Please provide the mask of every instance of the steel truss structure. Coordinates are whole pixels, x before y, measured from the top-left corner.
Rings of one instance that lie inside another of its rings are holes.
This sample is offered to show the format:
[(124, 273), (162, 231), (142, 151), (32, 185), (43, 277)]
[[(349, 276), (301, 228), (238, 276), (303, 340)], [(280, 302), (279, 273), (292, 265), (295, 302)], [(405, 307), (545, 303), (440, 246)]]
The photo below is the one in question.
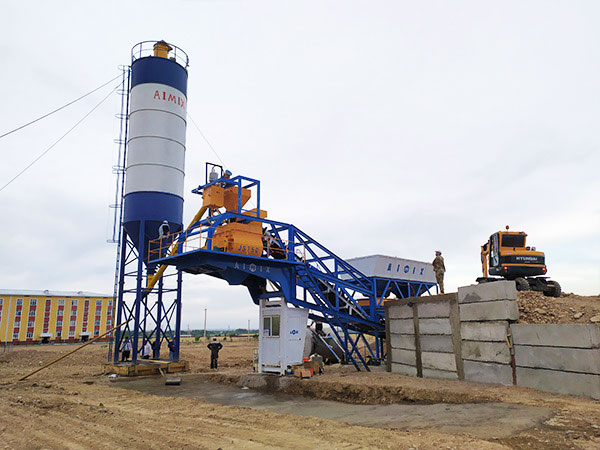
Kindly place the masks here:
[(179, 361), (179, 343), (181, 315), (182, 272), (177, 270), (166, 273), (158, 280), (157, 286), (150, 290), (146, 289), (148, 277), (154, 273), (156, 266), (146, 262), (142, 256), (145, 251), (144, 245), (145, 240), (143, 235), (145, 226), (143, 220), (140, 226), (140, 234), (138, 244), (139, 252), (125, 230), (122, 231), (122, 244), (121, 248), (116, 323), (128, 322), (123, 326), (115, 331), (114, 362), (118, 362), (124, 339), (129, 337), (132, 349), (131, 354), (132, 362), (136, 365), (143, 346), (150, 340), (153, 347), (153, 357), (159, 359), (161, 346), (165, 341), (174, 343), (175, 352), (169, 357), (175, 361)]
[[(204, 274), (226, 280), (230, 285), (245, 285), (257, 305), (261, 299), (281, 298), (295, 307), (309, 309), (309, 319), (328, 324), (344, 351), (346, 363), (352, 363), (358, 370), (369, 369), (369, 362), (378, 362), (384, 358), (385, 320), (383, 310), (383, 300), (390, 291), (400, 298), (422, 295), (436, 285), (431, 283), (368, 277), (294, 225), (263, 218), (260, 212), (260, 181), (242, 176), (222, 178), (198, 187), (192, 192), (200, 194), (208, 187), (217, 183), (224, 188), (237, 187), (238, 205), (237, 212), (210, 210), (207, 217), (196, 222), (173, 238), (151, 241), (148, 259), (150, 264), (174, 266), (178, 270), (193, 274)], [(261, 222), (263, 247), (262, 254), (253, 255), (240, 253), (225, 252), (213, 246), (212, 239), (218, 228), (233, 222), (248, 223)], [(257, 208), (252, 210), (242, 209), (242, 188), (254, 191)]]

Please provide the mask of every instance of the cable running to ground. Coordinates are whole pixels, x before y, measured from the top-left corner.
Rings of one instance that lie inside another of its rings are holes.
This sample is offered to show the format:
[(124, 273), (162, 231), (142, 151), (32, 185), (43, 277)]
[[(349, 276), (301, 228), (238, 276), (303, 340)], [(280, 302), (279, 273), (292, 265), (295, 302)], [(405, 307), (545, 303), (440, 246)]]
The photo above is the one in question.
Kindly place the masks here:
[(118, 76), (112, 79), (91, 91), (76, 99), (48, 113), (34, 120), (16, 128), (4, 134), (0, 135), (0, 139), (22, 129), (39, 121), (67, 107), (92, 94), (100, 89), (104, 87), (118, 78), (122, 76), (118, 74)]
[(43, 152), (28, 165), (9, 181), (5, 185), (0, 188), (0, 192), (2, 191), (31, 167), (51, 150), (80, 124), (90, 115), (120, 87), (121, 83), (115, 87), (98, 103), (86, 114), (77, 122), (64, 134), (48, 148)]

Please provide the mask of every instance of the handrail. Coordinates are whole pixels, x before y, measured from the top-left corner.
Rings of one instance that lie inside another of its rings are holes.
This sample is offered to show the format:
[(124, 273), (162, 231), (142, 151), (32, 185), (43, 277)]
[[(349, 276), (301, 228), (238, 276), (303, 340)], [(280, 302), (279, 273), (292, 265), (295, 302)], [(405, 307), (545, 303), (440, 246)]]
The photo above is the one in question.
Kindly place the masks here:
[[(162, 276), (168, 265), (161, 265), (157, 272), (149, 279), (145, 291), (145, 295), (149, 294), (155, 285)], [(186, 229), (186, 233), (197, 221), (199, 221), (205, 212), (208, 208), (206, 206), (202, 206), (196, 214)], [(170, 256), (176, 253), (179, 245), (178, 241), (173, 247), (169, 255)]]

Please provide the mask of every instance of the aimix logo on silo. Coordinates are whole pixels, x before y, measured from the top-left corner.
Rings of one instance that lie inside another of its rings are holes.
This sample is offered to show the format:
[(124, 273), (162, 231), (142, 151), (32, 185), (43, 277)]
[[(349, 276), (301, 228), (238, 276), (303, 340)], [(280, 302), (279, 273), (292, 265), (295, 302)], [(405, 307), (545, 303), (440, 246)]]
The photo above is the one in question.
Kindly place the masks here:
[(155, 101), (156, 99), (160, 100), (174, 103), (182, 108), (184, 108), (185, 104), (185, 100), (181, 97), (177, 95), (172, 94), (165, 91), (162, 91), (162, 97), (161, 95), (161, 91), (157, 90), (156, 89), (153, 98)]

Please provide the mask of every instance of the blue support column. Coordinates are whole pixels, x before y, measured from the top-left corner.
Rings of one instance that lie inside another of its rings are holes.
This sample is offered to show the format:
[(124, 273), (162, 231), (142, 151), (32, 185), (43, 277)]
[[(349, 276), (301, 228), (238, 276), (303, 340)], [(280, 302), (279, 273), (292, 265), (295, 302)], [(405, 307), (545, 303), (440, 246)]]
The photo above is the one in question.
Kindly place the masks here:
[(139, 243), (137, 267), (136, 287), (135, 310), (133, 336), (131, 340), (132, 352), (132, 363), (137, 364), (138, 346), (138, 341), (140, 326), (140, 308), (142, 300), (143, 291), (143, 272), (144, 270), (143, 257), (145, 250), (145, 221), (140, 221), (139, 238)]
[(157, 311), (156, 318), (155, 337), (156, 347), (153, 348), (154, 357), (158, 359), (160, 356), (160, 345), (162, 341), (162, 331), (161, 327), (163, 307), (162, 294), (163, 296), (163, 279), (162, 277), (159, 279), (158, 286)]
[[(124, 303), (123, 294), (125, 279), (125, 268), (126, 262), (125, 260), (127, 252), (127, 234), (125, 230), (122, 230), (121, 239), (121, 252), (120, 256), (119, 281), (117, 304), (117, 313), (115, 325), (118, 325), (122, 322)], [(114, 346), (114, 354), (113, 361), (118, 363), (121, 343), (121, 337), (123, 333), (122, 326), (115, 331)]]
[(174, 360), (179, 362), (180, 342), (181, 316), (181, 306), (182, 284), (182, 271), (178, 269), (177, 274), (177, 287), (176, 306), (175, 304), (176, 309), (175, 314), (176, 314), (175, 335), (173, 338), (175, 342), (175, 351)]

